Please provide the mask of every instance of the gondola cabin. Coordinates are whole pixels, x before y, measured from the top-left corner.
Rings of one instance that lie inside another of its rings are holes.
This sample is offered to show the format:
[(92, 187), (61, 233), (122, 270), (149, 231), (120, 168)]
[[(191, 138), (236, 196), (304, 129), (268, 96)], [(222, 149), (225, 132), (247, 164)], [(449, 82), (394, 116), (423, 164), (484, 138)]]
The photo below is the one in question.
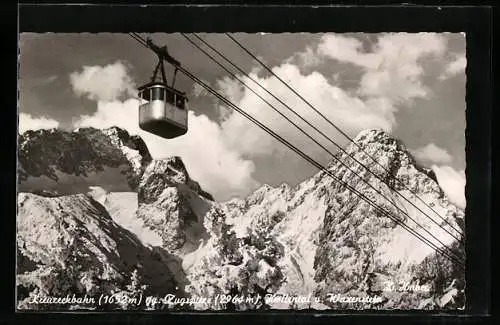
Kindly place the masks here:
[(152, 82), (138, 88), (141, 103), (139, 107), (139, 125), (142, 130), (149, 132), (161, 137), (169, 139), (184, 135), (187, 131), (188, 114), (187, 99), (185, 93), (179, 91), (161, 82)]

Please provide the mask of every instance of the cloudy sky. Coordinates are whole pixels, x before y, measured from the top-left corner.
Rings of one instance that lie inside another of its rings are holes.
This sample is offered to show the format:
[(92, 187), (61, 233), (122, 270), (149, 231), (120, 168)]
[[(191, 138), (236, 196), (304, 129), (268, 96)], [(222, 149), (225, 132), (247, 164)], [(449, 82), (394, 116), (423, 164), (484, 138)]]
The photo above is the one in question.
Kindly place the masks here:
[[(317, 171), (278, 142), (237, 114), (233, 113), (182, 74), (177, 77), (176, 87), (187, 92), (190, 100), (189, 131), (185, 136), (169, 141), (138, 130), (136, 87), (149, 79), (156, 63), (154, 55), (126, 34), (40, 34), (22, 33), (20, 37), (19, 106), (21, 130), (57, 127), (69, 130), (82, 126), (106, 127), (117, 125), (143, 137), (155, 158), (177, 155), (182, 157), (192, 177), (219, 200), (225, 200), (233, 196), (244, 196), (262, 184), (278, 185), (285, 182), (293, 185)], [(325, 115), (352, 136), (367, 128), (382, 128), (403, 141), (422, 164), (434, 169), (442, 187), (455, 203), (464, 206), (465, 162), (465, 76), (466, 56), (465, 34), (433, 33), (408, 34), (402, 33), (380, 34), (233, 34), (238, 39)], [(150, 34), (157, 44), (168, 44), (170, 53), (182, 62), (183, 66), (281, 135), (324, 163), (328, 162), (329, 156), (271, 110), (268, 106), (195, 48), (179, 34)], [(223, 34), (199, 34), (272, 92), (343, 146), (347, 142), (276, 79), (268, 73)], [(283, 109), (277, 102), (259, 90), (276, 107)], [(322, 140), (333, 151), (335, 147)], [(249, 85), (258, 90), (250, 80)]]

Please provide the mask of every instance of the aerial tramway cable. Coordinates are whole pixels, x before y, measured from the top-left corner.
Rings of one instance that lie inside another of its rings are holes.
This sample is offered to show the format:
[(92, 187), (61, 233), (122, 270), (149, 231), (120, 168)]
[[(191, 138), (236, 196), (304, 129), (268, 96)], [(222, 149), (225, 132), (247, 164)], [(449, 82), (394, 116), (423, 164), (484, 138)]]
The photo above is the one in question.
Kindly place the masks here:
[[(258, 126), (268, 133), (276, 139), (298, 154), (303, 158), (332, 177), (335, 180), (345, 186), (375, 208), (381, 211), (386, 215), (395, 221), (408, 231), (413, 234), (419, 239), (425, 243), (437, 252), (448, 257), (450, 259), (463, 265), (463, 261), (456, 256), (451, 256), (426, 238), (422, 236), (402, 222), (396, 217), (386, 210), (382, 208), (354, 188), (348, 184), (340, 180), (327, 169), (319, 163), (304, 153), (277, 134), (248, 114), (242, 110), (237, 106), (214, 90), (184, 68), (179, 67), (179, 70), (194, 81), (198, 83), (208, 91)], [(139, 41), (140, 44), (148, 48), (147, 43), (143, 41)]]
[[(178, 66), (178, 69), (188, 77), (199, 84), (205, 89), (213, 95), (258, 126), (304, 159), (331, 177), (337, 182), (341, 184), (366, 202), (375, 209), (396, 222), (406, 230), (427, 245), (436, 252), (446, 257), (461, 266), (464, 266), (464, 261), (459, 257), (453, 254), (451, 255), (446, 251), (442, 249), (427, 239), (411, 228), (390, 212), (382, 208), (371, 200), (368, 197), (337, 177), (329, 170), (286, 140), (240, 108), (194, 75), (183, 67)], [(139, 43), (149, 49), (150, 49), (145, 41), (136, 39)]]
[[(194, 43), (187, 35), (183, 34), (183, 36), (201, 51), (216, 63), (228, 72), (232, 77), (236, 79), (267, 104), (275, 111), (299, 130), (315, 143), (337, 160), (343, 165), (351, 172), (359, 178), (377, 193), (389, 202), (393, 206), (405, 215), (409, 219), (422, 229), (429, 235), (439, 243), (451, 251), (446, 245), (433, 234), (409, 215), (407, 211), (402, 210), (397, 204), (387, 197), (371, 184), (354, 171), (345, 163), (339, 159), (329, 150), (308, 134), (295, 123), (292, 121), (264, 98), (258, 94), (249, 86), (216, 60), (209, 54)], [(447, 230), (445, 229), (441, 227), (441, 229)]]
[[(385, 170), (390, 176), (390, 172), (374, 158), (370, 155), (345, 132), (336, 125), (331, 121), (300, 94), (296, 90), (283, 80), (255, 55), (251, 52), (248, 49), (232, 36), (228, 33), (225, 33), (228, 38), (230, 39), (261, 65), (282, 83), (320, 116), (328, 123), (332, 126), (341, 134), (353, 144), (367, 156), (375, 163)], [(394, 177), (396, 181), (412, 194), (442, 220), (459, 233), (462, 234), (461, 230), (457, 229), (438, 213), (427, 203), (422, 199), (404, 183), (398, 179)]]
[[(349, 155), (347, 151), (330, 138), (323, 132), (309, 122), (289, 106), (277, 97), (230, 60), (223, 54), (208, 43), (196, 34), (194, 34), (195, 37), (230, 64), (270, 95), (300, 119), (324, 137), (331, 143), (360, 165), (384, 184), (388, 186), (389, 189), (401, 197), (424, 215), (439, 227), (463, 245), (462, 238), (458, 237), (442, 226), (402, 194), (386, 183), (382, 177), (373, 172), (371, 169), (354, 157)], [(343, 165), (347, 167), (353, 173), (355, 172), (341, 160), (335, 156), (332, 152), (316, 141), (301, 128), (282, 114), (278, 109), (253, 90), (234, 74), (224, 67), (185, 34), (181, 33), (187, 40), (229, 73), (248, 88), (262, 100), (308, 137), (330, 154), (334, 159), (338, 161)], [(363, 179), (363, 180), (380, 194), (376, 189)], [(396, 203), (392, 202), (394, 206)], [(357, 173), (356, 175), (361, 178)]]

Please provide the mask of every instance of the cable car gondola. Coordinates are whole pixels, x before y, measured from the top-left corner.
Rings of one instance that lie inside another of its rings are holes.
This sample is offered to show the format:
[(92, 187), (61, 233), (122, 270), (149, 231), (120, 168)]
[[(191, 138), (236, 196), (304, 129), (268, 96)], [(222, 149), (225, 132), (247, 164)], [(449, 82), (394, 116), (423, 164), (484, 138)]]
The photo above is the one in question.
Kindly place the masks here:
[[(142, 101), (139, 107), (139, 127), (145, 131), (167, 139), (171, 139), (186, 134), (188, 130), (188, 107), (186, 94), (174, 88), (175, 78), (177, 71), (177, 67), (175, 70), (172, 85), (168, 85), (166, 80), (163, 61), (165, 60), (175, 66), (180, 66), (179, 62), (169, 55), (166, 46), (160, 48), (148, 40), (148, 45), (157, 53), (159, 61), (154, 71), (151, 81), (138, 88), (139, 97)], [(160, 82), (156, 81), (157, 70), (161, 70), (162, 78)]]

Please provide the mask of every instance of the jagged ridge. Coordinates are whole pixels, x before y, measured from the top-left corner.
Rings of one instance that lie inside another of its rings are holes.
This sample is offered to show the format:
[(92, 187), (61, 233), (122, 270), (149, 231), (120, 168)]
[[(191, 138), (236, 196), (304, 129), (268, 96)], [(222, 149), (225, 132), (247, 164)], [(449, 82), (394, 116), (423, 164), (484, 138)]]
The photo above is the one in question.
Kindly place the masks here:
[[(149, 287), (144, 293), (165, 294), (175, 292), (175, 284), (170, 270), (158, 254), (143, 245), (135, 235), (122, 228), (113, 221), (103, 206), (89, 196), (82, 194), (48, 198), (29, 193), (20, 193), (18, 197), (17, 242), (19, 260), (17, 270), (18, 276), (17, 280), (19, 308), (39, 309), (44, 307), (30, 302), (33, 295), (56, 297), (63, 297), (74, 294), (81, 296), (85, 294), (96, 297), (101, 293), (108, 294), (126, 289), (133, 272), (137, 270)], [(70, 306), (46, 306), (57, 309)], [(95, 308), (97, 304), (91, 305), (86, 308)]]
[[(75, 177), (86, 178), (94, 175), (97, 182), (106, 169), (119, 169), (119, 173), (126, 177), (125, 181), (131, 189), (135, 189), (144, 168), (152, 159), (144, 141), (139, 136), (130, 136), (125, 130), (115, 127), (103, 130), (92, 128), (82, 128), (69, 132), (58, 129), (27, 131), (19, 136), (18, 159), (18, 177), (20, 185), (20, 191), (37, 190), (48, 190), (42, 186), (47, 184), (49, 180), (58, 183), (56, 187), (65, 194), (71, 190), (71, 184), (63, 189), (63, 184), (69, 176), (68, 183), (74, 183)], [(39, 187), (33, 184), (33, 179), (44, 179)]]
[[(128, 229), (120, 215), (120, 205), (131, 204), (125, 208), (128, 220), (139, 219), (143, 227), (159, 236), (164, 256), (177, 284), (193, 296), (220, 293), (264, 294), (271, 291), (280, 294), (314, 294), (323, 298), (331, 291), (352, 295), (381, 294), (384, 298), (383, 302), (369, 308), (454, 308), (462, 305), (464, 287), (462, 270), (444, 260), (389, 218), (385, 216), (322, 171), (293, 188), (285, 184), (277, 188), (263, 186), (246, 198), (217, 203), (192, 180), (179, 156), (163, 160), (150, 160), (147, 148), (139, 150), (140, 160), (123, 154), (126, 149), (123, 144), (128, 135), (114, 128), (111, 137), (114, 141), (104, 141), (110, 146), (119, 148), (104, 151), (117, 153), (110, 159), (112, 166), (122, 162), (135, 167), (133, 188), (138, 193), (120, 201), (119, 194), (104, 192), (100, 200), (108, 208), (113, 207), (111, 218)], [(356, 145), (347, 146), (347, 152), (372, 170), (382, 181), (370, 174), (346, 155), (336, 155), (356, 173), (334, 161), (328, 167), (336, 176), (358, 190), (384, 209), (402, 217), (404, 221), (409, 222), (390, 202), (395, 203), (459, 254), (464, 253), (455, 240), (388, 188), (386, 182), (428, 214), (432, 215), (428, 208), (417, 202), (408, 189), (420, 196), (451, 224), (458, 228), (463, 226), (464, 215), (462, 210), (449, 203), (439, 186), (433, 172), (418, 165), (403, 143), (381, 130), (365, 130), (355, 138)], [(57, 152), (49, 140), (43, 144), (41, 132), (36, 141), (40, 153), (48, 152), (45, 165), (40, 162), (23, 169), (31, 177), (43, 174), (51, 175), (50, 165), (67, 173), (76, 171), (57, 164)], [(430, 293), (394, 292), (381, 292), (380, 285), (389, 281), (425, 284), (435, 289)], [(289, 304), (249, 306), (244, 304), (229, 306), (219, 304), (196, 307), (214, 309), (291, 308)], [(294, 308), (346, 308), (345, 305), (331, 304), (324, 302), (319, 304), (294, 306)], [(84, 155), (76, 157), (76, 166), (100, 162)], [(81, 135), (109, 134), (109, 130), (101, 131), (91, 129), (76, 132)], [(391, 201), (385, 200), (371, 188), (364, 181), (383, 192)], [(358, 146), (376, 159), (384, 168), (372, 162)], [(47, 137), (60, 144), (60, 139), (49, 130)], [(26, 159), (37, 150), (29, 149), (24, 152)], [(65, 141), (71, 148), (71, 141), (65, 133)], [(450, 227), (441, 221), (441, 226), (451, 231)], [(32, 141), (33, 135), (22, 141)]]

